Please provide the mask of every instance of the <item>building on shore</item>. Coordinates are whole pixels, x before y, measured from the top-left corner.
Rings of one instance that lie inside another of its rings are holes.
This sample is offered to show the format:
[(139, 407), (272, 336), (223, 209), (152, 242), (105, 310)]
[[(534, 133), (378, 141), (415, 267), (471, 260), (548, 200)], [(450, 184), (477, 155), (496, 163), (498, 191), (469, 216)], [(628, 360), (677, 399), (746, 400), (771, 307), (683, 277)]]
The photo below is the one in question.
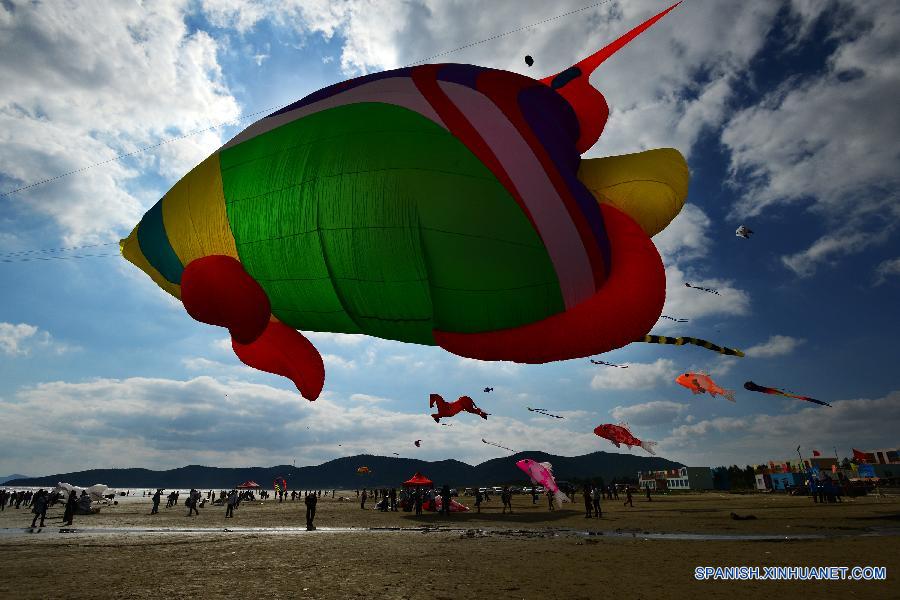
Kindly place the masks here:
[(638, 471), (638, 482), (641, 489), (648, 488), (652, 491), (662, 491), (666, 490), (685, 491), (712, 490), (713, 486), (712, 473), (710, 467), (683, 467), (675, 469), (660, 471)]

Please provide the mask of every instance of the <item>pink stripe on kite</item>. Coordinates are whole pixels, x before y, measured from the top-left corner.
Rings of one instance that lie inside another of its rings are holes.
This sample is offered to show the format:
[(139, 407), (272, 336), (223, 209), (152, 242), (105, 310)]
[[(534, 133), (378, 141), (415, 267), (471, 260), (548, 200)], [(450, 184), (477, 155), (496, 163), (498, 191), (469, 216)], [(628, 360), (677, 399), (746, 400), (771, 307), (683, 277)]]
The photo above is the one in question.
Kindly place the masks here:
[(486, 96), (468, 87), (448, 82), (438, 82), (441, 88), (479, 133), (494, 154), (515, 188), (509, 192), (520, 197), (530, 213), (538, 233), (546, 247), (556, 272), (567, 309), (573, 307), (594, 294), (594, 277), (590, 262), (577, 229), (556, 189), (548, 177), (542, 164), (515, 127), (498, 107)]
[(223, 146), (222, 149), (226, 149), (263, 134), (283, 125), (317, 112), (335, 107), (364, 102), (379, 102), (402, 107), (418, 113), (446, 129), (447, 127), (430, 104), (422, 95), (409, 76), (403, 76), (377, 80), (337, 94), (322, 100), (276, 116), (264, 118), (249, 126)]

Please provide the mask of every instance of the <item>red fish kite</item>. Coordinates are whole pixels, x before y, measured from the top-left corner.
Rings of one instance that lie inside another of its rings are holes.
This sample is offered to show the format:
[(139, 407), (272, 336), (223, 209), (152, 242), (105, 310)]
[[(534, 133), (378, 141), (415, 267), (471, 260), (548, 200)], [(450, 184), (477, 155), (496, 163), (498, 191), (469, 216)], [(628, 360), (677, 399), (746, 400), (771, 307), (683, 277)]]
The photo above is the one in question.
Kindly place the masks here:
[(594, 433), (598, 436), (608, 440), (618, 448), (621, 444), (625, 444), (630, 450), (634, 445), (642, 448), (651, 454), (656, 455), (652, 448), (658, 442), (650, 441), (643, 441), (635, 437), (630, 431), (626, 423), (619, 424), (603, 424), (598, 426), (594, 429)]
[(452, 417), (462, 412), (468, 412), (480, 416), (485, 420), (490, 413), (486, 413), (475, 405), (474, 401), (469, 396), (463, 396), (452, 402), (446, 402), (439, 394), (430, 394), (430, 407), (437, 407), (438, 412), (431, 415), (435, 422), (440, 423), (440, 419)]
[(776, 395), (793, 398), (821, 405), (831, 407), (829, 403), (805, 396), (797, 395), (775, 388), (761, 386), (751, 381), (746, 381), (743, 387), (748, 390), (767, 394)]
[(688, 372), (678, 376), (675, 380), (677, 383), (691, 390), (694, 395), (708, 393), (713, 397), (720, 395), (735, 403), (734, 391), (725, 389), (719, 386), (707, 375), (703, 373)]

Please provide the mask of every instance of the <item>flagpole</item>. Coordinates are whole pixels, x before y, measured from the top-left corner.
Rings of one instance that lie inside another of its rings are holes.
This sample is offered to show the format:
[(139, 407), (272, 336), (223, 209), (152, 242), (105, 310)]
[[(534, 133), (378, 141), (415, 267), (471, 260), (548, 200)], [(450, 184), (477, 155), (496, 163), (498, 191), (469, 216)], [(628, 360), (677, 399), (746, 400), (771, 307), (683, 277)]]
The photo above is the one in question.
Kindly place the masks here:
[(800, 445), (798, 445), (797, 450), (798, 456), (800, 460), (800, 466), (799, 464), (800, 472), (805, 472), (804, 465), (801, 453), (800, 452)]

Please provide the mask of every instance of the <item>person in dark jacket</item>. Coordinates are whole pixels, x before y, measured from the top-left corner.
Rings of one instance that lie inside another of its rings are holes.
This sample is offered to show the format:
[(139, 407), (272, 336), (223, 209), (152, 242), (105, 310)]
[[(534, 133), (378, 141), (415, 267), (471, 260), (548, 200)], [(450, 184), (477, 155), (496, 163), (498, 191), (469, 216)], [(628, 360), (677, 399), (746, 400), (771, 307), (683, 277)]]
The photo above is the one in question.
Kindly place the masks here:
[(33, 529), (38, 518), (40, 516), (40, 527), (45, 527), (44, 523), (48, 506), (48, 494), (44, 489), (40, 489), (32, 500), (32, 512), (34, 516), (31, 526)]
[(71, 526), (73, 522), (74, 513), (76, 508), (78, 499), (75, 491), (73, 489), (69, 494), (65, 507), (63, 518), (63, 524)]
[(305, 502), (307, 508), (306, 513), (307, 530), (309, 531), (316, 530), (313, 524), (313, 520), (315, 516), (318, 495), (310, 495), (306, 497)]
[(592, 518), (592, 506), (591, 489), (589, 485), (585, 484), (583, 488), (584, 504), (586, 513), (584, 518)]
[(161, 495), (162, 489), (157, 489), (156, 493), (153, 495), (152, 500), (153, 505), (150, 514), (158, 514), (158, 510), (161, 499)]
[(442, 504), (442, 514), (449, 516), (450, 512), (451, 496), (451, 490), (449, 485), (445, 484), (442, 488), (441, 492)]

